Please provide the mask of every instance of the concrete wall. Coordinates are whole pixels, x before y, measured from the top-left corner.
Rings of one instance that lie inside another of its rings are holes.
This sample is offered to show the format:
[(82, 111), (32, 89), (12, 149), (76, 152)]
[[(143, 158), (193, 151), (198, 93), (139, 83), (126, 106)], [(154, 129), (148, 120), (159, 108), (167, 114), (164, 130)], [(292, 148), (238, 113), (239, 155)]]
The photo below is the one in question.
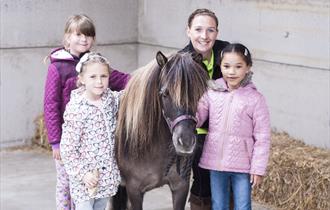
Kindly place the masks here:
[(42, 60), (52, 47), (58, 46), (61, 41), (66, 18), (73, 13), (86, 13), (96, 22), (98, 46), (97, 50), (109, 57), (113, 67), (126, 71), (131, 71), (151, 60), (157, 51), (161, 50), (167, 53), (176, 51), (188, 43), (185, 31), (187, 18), (194, 9), (204, 7), (215, 11), (220, 21), (220, 28), (219, 38), (233, 42), (242, 42), (251, 49), (254, 57), (254, 82), (267, 98), (271, 113), (272, 125), (274, 129), (287, 132), (292, 136), (301, 139), (309, 144), (330, 148), (330, 133), (329, 90), (330, 86), (329, 41), (329, 0), (212, 0), (204, 1), (194, 0), (168, 1), (152, 0), (126, 0), (122, 1), (108, 0), (93, 1), (89, 0), (58, 1), (36, 0), (32, 1), (2, 0), (0, 17), (1, 37), (0, 51), (1, 83), (1, 146), (20, 144), (33, 136), (34, 128), (33, 120), (42, 110), (43, 88), (47, 65), (42, 64)]
[(19, 145), (30, 141), (31, 137), (34, 135), (35, 125), (33, 121), (38, 114), (42, 112), (43, 106), (44, 83), (47, 71), (47, 65), (43, 63), (43, 59), (50, 51), (53, 48), (61, 45), (61, 41), (63, 36), (64, 26), (68, 16), (75, 14), (85, 13), (93, 19), (96, 25), (97, 41), (98, 46), (94, 48), (110, 59), (111, 65), (115, 68), (125, 71), (131, 71), (137, 67), (137, 11), (138, 5), (136, 0), (123, 0), (119, 1), (113, 0), (98, 0), (97, 3), (92, 0), (72, 0), (68, 1), (64, 0), (53, 1), (41, 0), (1, 0), (0, 25), (1, 29), (0, 56), (1, 79), (0, 77), (1, 97), (1, 130), (0, 147)]
[(176, 1), (172, 0), (164, 1), (145, 0), (139, 2), (139, 65), (146, 63), (158, 49), (168, 52), (182, 48), (188, 42), (185, 32), (186, 22), (190, 13), (197, 8), (209, 8), (217, 14), (220, 22), (220, 32), (218, 38), (232, 42), (241, 42), (251, 49), (254, 59), (254, 81), (259, 89), (267, 98), (271, 113), (271, 122), (274, 129), (287, 132), (292, 136), (298, 138), (311, 145), (330, 148), (330, 114), (329, 109), (330, 71), (329, 66), (330, 52), (330, 34), (329, 30), (330, 24), (329, 18), (330, 8), (328, 0), (235, 0), (204, 1), (192, 0)]

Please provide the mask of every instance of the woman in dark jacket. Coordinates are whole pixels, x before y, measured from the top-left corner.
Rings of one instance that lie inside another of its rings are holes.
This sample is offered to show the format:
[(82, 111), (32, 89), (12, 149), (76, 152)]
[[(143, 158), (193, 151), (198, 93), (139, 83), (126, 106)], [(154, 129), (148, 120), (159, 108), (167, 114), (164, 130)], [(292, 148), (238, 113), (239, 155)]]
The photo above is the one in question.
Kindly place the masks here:
[[(203, 57), (203, 67), (208, 72), (210, 79), (214, 80), (222, 77), (219, 62), (221, 50), (229, 43), (221, 40), (216, 40), (218, 33), (218, 20), (214, 12), (207, 9), (197, 9), (188, 17), (187, 35), (191, 42), (183, 49), (179, 52), (193, 52), (201, 54)], [(191, 205), (191, 210), (211, 210), (211, 196), (209, 172), (208, 170), (200, 168), (198, 165), (207, 131), (208, 123), (206, 122), (201, 128), (197, 129), (198, 138), (193, 163), (193, 182), (191, 187), (189, 200)]]

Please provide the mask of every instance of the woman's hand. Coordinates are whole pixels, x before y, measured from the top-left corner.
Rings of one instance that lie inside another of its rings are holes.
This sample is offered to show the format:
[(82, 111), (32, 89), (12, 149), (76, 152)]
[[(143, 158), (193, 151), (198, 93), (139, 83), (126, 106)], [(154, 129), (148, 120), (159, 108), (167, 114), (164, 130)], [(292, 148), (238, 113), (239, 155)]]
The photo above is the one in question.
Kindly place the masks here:
[(252, 188), (257, 187), (261, 184), (262, 180), (262, 176), (254, 174), (251, 174), (250, 179), (250, 183), (252, 184)]

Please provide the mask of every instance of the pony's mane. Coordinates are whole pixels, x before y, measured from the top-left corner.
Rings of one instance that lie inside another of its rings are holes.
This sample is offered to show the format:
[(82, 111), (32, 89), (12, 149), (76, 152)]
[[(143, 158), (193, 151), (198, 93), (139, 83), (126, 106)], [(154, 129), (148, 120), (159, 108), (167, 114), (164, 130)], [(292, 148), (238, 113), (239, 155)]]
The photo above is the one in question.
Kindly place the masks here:
[(121, 142), (117, 142), (120, 151), (125, 151), (136, 157), (143, 154), (146, 150), (150, 149), (151, 144), (154, 137), (159, 131), (162, 120), (162, 113), (159, 92), (161, 87), (166, 87), (169, 95), (177, 106), (195, 113), (197, 108), (197, 104), (199, 99), (205, 91), (207, 87), (207, 73), (201, 66), (193, 60), (190, 54), (184, 53), (185, 54), (176, 53), (169, 58), (163, 69), (159, 67), (154, 59), (145, 66), (138, 69), (133, 74), (125, 89), (120, 105), (116, 135)]

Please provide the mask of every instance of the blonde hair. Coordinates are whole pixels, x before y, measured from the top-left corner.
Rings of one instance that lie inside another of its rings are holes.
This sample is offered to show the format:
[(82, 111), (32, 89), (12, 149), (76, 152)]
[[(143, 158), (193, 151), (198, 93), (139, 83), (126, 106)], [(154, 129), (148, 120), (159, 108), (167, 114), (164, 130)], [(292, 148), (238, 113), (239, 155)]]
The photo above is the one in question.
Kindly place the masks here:
[(76, 14), (78, 15), (73, 15), (68, 18), (66, 23), (65, 26), (64, 31), (63, 44), (64, 48), (68, 50), (69, 48), (69, 44), (67, 40), (70, 35), (75, 32), (81, 33), (85, 35), (85, 36), (89, 36), (95, 38), (96, 33), (94, 24), (92, 20), (87, 15), (83, 14)]
[(103, 56), (99, 53), (92, 52), (88, 53), (87, 53), (82, 56), (79, 62), (76, 66), (76, 71), (79, 73), (77, 81), (77, 87), (80, 87), (84, 85), (81, 82), (81, 75), (85, 72), (88, 65), (94, 63), (99, 63), (99, 64), (107, 66), (109, 72), (109, 76), (111, 74), (111, 70), (109, 61)]
[[(68, 18), (65, 25), (64, 32), (64, 36), (62, 41), (63, 45), (66, 50), (69, 50), (69, 43), (67, 40), (72, 33), (76, 32), (84, 34), (86, 36), (90, 36), (94, 38), (95, 41), (95, 39), (96, 33), (94, 24), (92, 20), (87, 15), (81, 14), (76, 14), (78, 15), (73, 15)], [(44, 64), (46, 64), (50, 56), (50, 54), (43, 59)]]

